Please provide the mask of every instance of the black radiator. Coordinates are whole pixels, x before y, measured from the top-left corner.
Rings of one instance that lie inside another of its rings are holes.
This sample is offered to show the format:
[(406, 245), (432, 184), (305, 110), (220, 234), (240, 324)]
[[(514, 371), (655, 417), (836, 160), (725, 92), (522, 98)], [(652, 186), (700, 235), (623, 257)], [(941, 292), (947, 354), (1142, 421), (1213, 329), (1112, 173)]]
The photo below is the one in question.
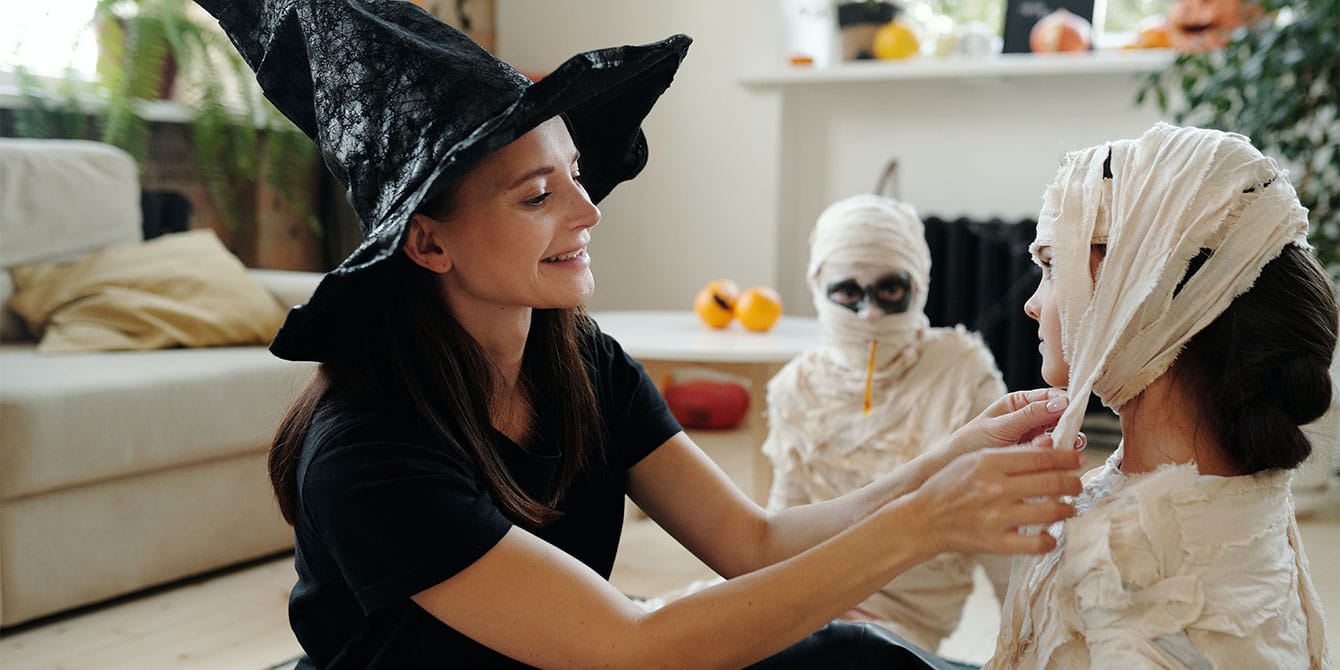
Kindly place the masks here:
[(1038, 347), (1037, 324), (1023, 312), (1023, 305), (1037, 285), (1041, 273), (1029, 258), (1028, 247), (1034, 236), (1036, 222), (1029, 219), (1017, 221), (959, 219), (948, 221), (935, 217), (924, 218), (926, 236), (932, 259), (931, 277), (926, 312), (932, 326), (953, 326), (959, 324), (982, 335), (992, 352), (1008, 388), (1012, 391), (1045, 386), (1040, 375), (1041, 357)]

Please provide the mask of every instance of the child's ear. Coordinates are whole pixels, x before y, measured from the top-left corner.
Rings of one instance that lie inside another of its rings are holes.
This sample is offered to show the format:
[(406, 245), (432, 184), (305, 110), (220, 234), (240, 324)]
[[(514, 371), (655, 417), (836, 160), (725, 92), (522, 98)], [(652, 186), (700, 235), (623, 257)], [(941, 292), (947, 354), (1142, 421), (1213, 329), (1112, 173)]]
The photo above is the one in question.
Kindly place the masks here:
[(414, 262), (424, 268), (439, 274), (447, 272), (452, 266), (451, 260), (441, 240), (444, 234), (441, 223), (423, 214), (417, 213), (412, 216), (404, 245), (406, 255)]

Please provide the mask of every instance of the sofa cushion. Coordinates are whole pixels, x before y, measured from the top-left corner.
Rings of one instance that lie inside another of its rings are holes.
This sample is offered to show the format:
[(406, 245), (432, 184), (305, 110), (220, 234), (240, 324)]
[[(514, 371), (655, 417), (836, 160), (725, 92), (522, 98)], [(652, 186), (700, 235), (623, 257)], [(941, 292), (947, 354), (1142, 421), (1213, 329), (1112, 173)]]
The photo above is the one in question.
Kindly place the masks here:
[[(282, 520), (269, 485), (264, 454), (252, 453), (29, 497), (0, 506), (0, 625), (6, 626), (273, 553), (293, 546), (292, 529)], [(179, 667), (187, 664), (143, 659), (140, 666), (132, 661), (122, 667)], [(282, 608), (286, 594), (276, 591), (273, 604)], [(8, 658), (0, 667), (21, 667), (23, 662)], [(210, 656), (221, 667), (229, 667), (228, 663)], [(75, 665), (76, 651), (67, 656)]]
[(248, 273), (271, 293), (285, 309), (308, 302), (323, 277), (321, 273), (305, 271), (258, 269), (248, 269)]
[[(139, 241), (142, 237), (139, 181), (136, 165), (128, 153), (109, 145), (81, 140), (36, 140), (0, 138), (0, 258), (0, 269), (31, 262), (68, 260), (105, 246)], [(10, 339), (15, 333), (13, 315), (0, 308), (0, 334)], [(0, 285), (0, 306), (8, 303), (7, 286)]]
[(278, 360), (263, 347), (231, 347), (62, 355), (38, 354), (32, 344), (0, 346), (0, 423), (4, 434), (0, 444), (0, 501), (122, 476), (266, 449), (280, 418), (310, 376), (315, 364)]
[(5, 301), (0, 303), (0, 342), (22, 341), (32, 339), (23, 321), (7, 304), (14, 291), (12, 279), (8, 272), (0, 271), (0, 300)]
[(106, 350), (141, 350), (178, 346), (201, 347), (235, 344), (264, 344), (270, 341), (284, 318), (284, 310), (269, 291), (249, 275), (240, 260), (227, 250), (212, 230), (203, 229), (160, 237), (146, 242), (105, 247), (68, 264), (39, 263), (9, 268), (17, 288), (10, 304), (34, 333), (40, 334), (39, 352), (47, 353)]
[(129, 154), (110, 145), (82, 140), (30, 140), (0, 139), (0, 235), (5, 243), (0, 248), (0, 268), (37, 261), (68, 259), (108, 245), (136, 242), (142, 239), (139, 179), (136, 166)]

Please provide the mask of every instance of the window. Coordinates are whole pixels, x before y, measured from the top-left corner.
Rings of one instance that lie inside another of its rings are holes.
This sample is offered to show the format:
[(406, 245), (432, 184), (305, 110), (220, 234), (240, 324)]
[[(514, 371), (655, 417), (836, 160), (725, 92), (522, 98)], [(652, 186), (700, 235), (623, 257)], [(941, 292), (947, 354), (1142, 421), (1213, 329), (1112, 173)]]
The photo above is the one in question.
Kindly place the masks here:
[(1147, 17), (1156, 16), (1165, 16), (1170, 8), (1173, 0), (1106, 0), (1105, 7), (1104, 34), (1134, 34), (1139, 26), (1140, 22)]
[[(968, 21), (977, 21), (985, 24), (998, 35), (1002, 33), (1006, 0), (905, 0), (904, 4), (908, 16), (935, 34), (942, 34)], [(1132, 42), (1140, 22), (1148, 16), (1165, 16), (1174, 0), (1094, 0), (1094, 43), (1097, 48), (1115, 48)]]
[(72, 68), (87, 78), (92, 78), (95, 70), (97, 54), (96, 41), (88, 24), (97, 0), (0, 0), (0, 16), (4, 17), (0, 24), (0, 69), (11, 72), (19, 64), (35, 75), (57, 77)]

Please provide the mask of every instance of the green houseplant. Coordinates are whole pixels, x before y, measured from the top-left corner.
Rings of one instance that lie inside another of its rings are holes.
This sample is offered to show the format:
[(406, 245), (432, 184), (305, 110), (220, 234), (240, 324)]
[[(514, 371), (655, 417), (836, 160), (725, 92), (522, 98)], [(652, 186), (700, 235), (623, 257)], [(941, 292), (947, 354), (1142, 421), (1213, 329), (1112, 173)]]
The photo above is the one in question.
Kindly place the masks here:
[(1139, 89), (1137, 105), (1152, 95), (1160, 111), (1171, 112), (1175, 121), (1242, 133), (1288, 168), (1302, 203), (1309, 209), (1310, 239), (1318, 258), (1334, 277), (1340, 278), (1340, 147), (1340, 61), (1335, 52), (1340, 40), (1340, 0), (1260, 0), (1265, 18), (1237, 32), (1226, 47), (1214, 51), (1179, 54), (1166, 68), (1150, 74)]
[(33, 77), (19, 73), (28, 108), (15, 115), (15, 134), (31, 137), (93, 137), (126, 150), (143, 165), (148, 158), (151, 123), (144, 112), (147, 106), (171, 96), (189, 99), (191, 137), (196, 173), (226, 222), (235, 227), (242, 217), (237, 205), (246, 189), (264, 179), (285, 200), (290, 211), (303, 218), (319, 233), (309, 201), (315, 178), (315, 149), (309, 139), (260, 97), (250, 71), (222, 33), (191, 14), (189, 0), (98, 0), (90, 20), (100, 46), (96, 80), (90, 85), (68, 76), (54, 91), (41, 88)]

